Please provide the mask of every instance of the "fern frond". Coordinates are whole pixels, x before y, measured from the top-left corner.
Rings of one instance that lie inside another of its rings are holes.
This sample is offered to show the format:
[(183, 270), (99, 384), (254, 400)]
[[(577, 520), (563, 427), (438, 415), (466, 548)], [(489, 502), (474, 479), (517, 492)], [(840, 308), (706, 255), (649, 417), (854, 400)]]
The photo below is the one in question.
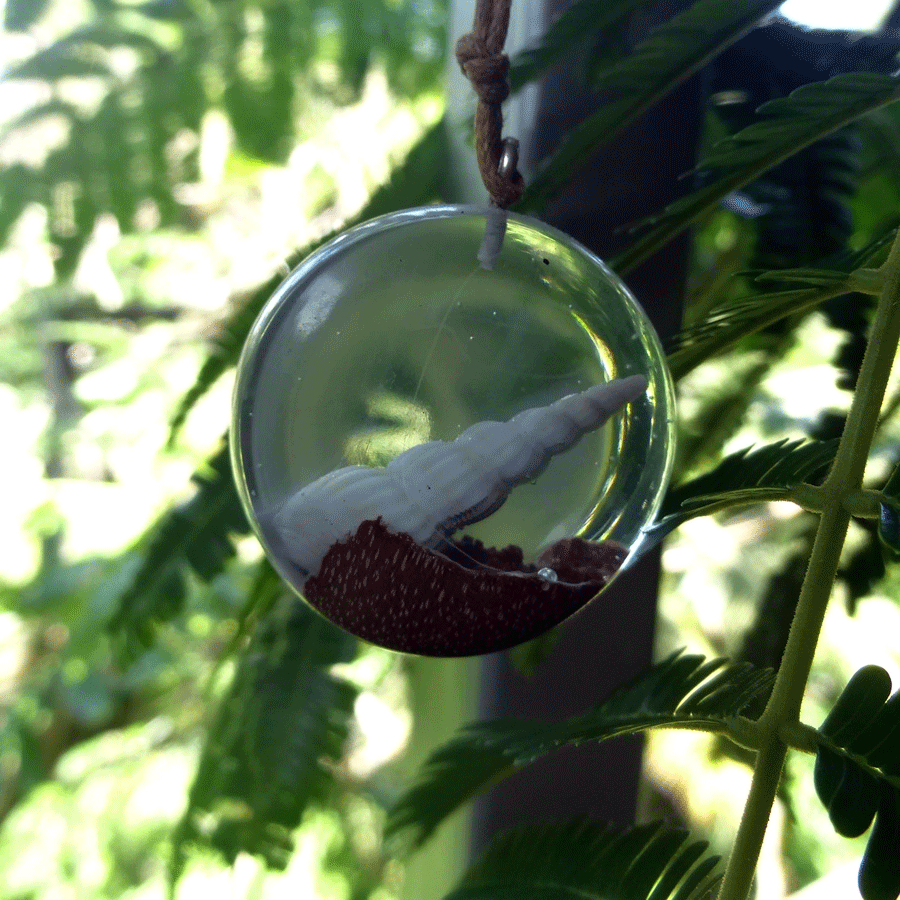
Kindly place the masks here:
[(900, 99), (900, 77), (873, 73), (853, 73), (802, 86), (786, 97), (770, 101), (760, 106), (761, 119), (715, 145), (698, 165), (696, 170), (711, 172), (714, 181), (671, 204), (666, 209), (637, 226), (649, 225), (651, 229), (611, 262), (618, 272), (627, 272), (680, 233), (700, 216), (716, 207), (724, 198), (807, 146), (840, 129), (864, 115)]
[(613, 27), (627, 18), (630, 14), (643, 5), (644, 0), (578, 0), (563, 13), (543, 34), (539, 46), (523, 50), (511, 60), (509, 79), (512, 92), (516, 91), (587, 40)]
[(145, 537), (141, 563), (120, 596), (117, 610), (110, 623), (111, 631), (124, 633), (127, 643), (147, 643), (156, 623), (172, 618), (180, 612), (187, 592), (186, 578), (189, 569), (206, 582), (219, 574), (235, 552), (233, 536), (248, 533), (249, 527), (234, 485), (227, 445), (223, 447), (204, 469), (194, 475), (197, 492), (188, 502), (167, 512)]
[(771, 0), (699, 0), (692, 7), (661, 26), (625, 60), (600, 73), (597, 80), (600, 86), (618, 88), (621, 94), (573, 130), (529, 186), (515, 208), (524, 211), (540, 211), (602, 145), (680, 84), (726, 47), (738, 39), (761, 18), (781, 5)]
[(33, 180), (29, 168), (22, 163), (5, 166), (0, 172), (0, 245), (5, 245), (12, 228), (29, 202), (33, 201), (37, 192), (32, 182)]
[(111, 78), (110, 68), (103, 62), (95, 58), (60, 52), (61, 48), (55, 45), (37, 52), (37, 53), (7, 70), (4, 74), (4, 78), (12, 80), (34, 80), (38, 79), (52, 82), (68, 78)]
[(833, 283), (827, 287), (775, 292), (742, 297), (714, 310), (702, 321), (690, 327), (677, 336), (674, 342), (677, 347), (667, 355), (673, 377), (677, 380), (683, 377), (707, 360), (728, 351), (742, 339), (787, 317), (811, 311), (827, 300), (846, 292), (846, 284)]
[[(241, 351), (253, 324), (268, 299), (283, 279), (283, 274), (271, 278), (253, 292), (250, 296), (240, 303), (235, 312), (224, 325), (211, 345), (194, 382), (181, 399), (172, 418), (169, 429), (168, 448), (172, 447), (188, 416), (197, 403), (202, 399), (225, 372), (237, 364)], [(305, 251), (291, 262), (297, 263), (306, 255)], [(306, 248), (311, 252), (320, 242)]]
[[(439, 122), (429, 130), (409, 153), (403, 163), (396, 169), (387, 183), (378, 189), (358, 216), (337, 230), (310, 244), (292, 256), (286, 263), (292, 268), (320, 246), (335, 237), (340, 231), (375, 217), (409, 206), (424, 205), (437, 199), (440, 173), (445, 170), (446, 148), (445, 123)], [(242, 349), (253, 323), (283, 277), (278, 275), (269, 279), (240, 304), (211, 347), (194, 384), (188, 390), (178, 405), (170, 426), (169, 445), (174, 441), (191, 410), (225, 372), (237, 364)]]
[(421, 771), (417, 783), (402, 796), (388, 815), (387, 834), (402, 845), (421, 846), (448, 815), (499, 779), (561, 747), (659, 727), (701, 728), (713, 731), (726, 731), (729, 719), (738, 715), (751, 700), (767, 695), (772, 683), (772, 674), (747, 665), (726, 665), (724, 660), (706, 661), (700, 656), (676, 654), (614, 692), (593, 711), (559, 722), (529, 721), (491, 721), (468, 726), (456, 738), (433, 753)]
[(875, 820), (859, 872), (860, 892), (864, 900), (895, 900), (900, 894), (900, 868), (896, 865), (897, 838), (900, 833), (900, 691), (891, 695), (891, 681), (887, 671), (872, 664), (856, 671), (815, 736), (818, 745), (815, 768), (815, 787), (836, 831), (846, 837), (856, 837), (864, 833)]
[(791, 488), (810, 479), (831, 463), (837, 450), (838, 440), (811, 442), (785, 440), (757, 448), (746, 448), (728, 456), (714, 469), (669, 491), (665, 499), (658, 520), (647, 532), (656, 542), (691, 518), (708, 515), (735, 506), (788, 498)]
[(4, 11), (3, 22), (3, 29), (9, 32), (16, 31), (26, 31), (44, 12), (47, 4), (45, 0), (7, 0)]
[(78, 110), (74, 105), (58, 98), (54, 98), (44, 103), (38, 103), (3, 123), (0, 129), (0, 139), (6, 138), (19, 129), (28, 127), (48, 118), (60, 117), (71, 122), (78, 118)]
[(779, 281), (810, 286), (744, 296), (713, 309), (705, 319), (690, 326), (676, 336), (668, 356), (668, 362), (674, 378), (679, 379), (707, 360), (733, 347), (739, 341), (788, 316), (797, 315), (814, 309), (829, 299), (860, 288), (852, 273), (857, 269), (879, 265), (895, 235), (893, 230), (858, 250), (842, 253), (821, 261), (820, 267), (779, 270), (751, 273), (757, 283), (767, 284)]
[(575, 897), (591, 900), (702, 900), (711, 896), (721, 877), (715, 870), (719, 858), (706, 855), (708, 845), (704, 842), (690, 842), (687, 831), (666, 829), (659, 823), (624, 829), (584, 820), (562, 824), (522, 826), (495, 839), (463, 877), (458, 887), (447, 896), (445, 900), (521, 900), (540, 897), (544, 900), (570, 900)]
[(270, 867), (283, 868), (291, 858), (292, 834), (309, 805), (326, 800), (333, 783), (333, 768), (342, 758), (357, 689), (329, 672), (330, 665), (352, 659), (356, 644), (354, 639), (292, 597), (264, 617), (238, 667), (232, 686), (223, 700), (205, 744), (189, 796), (188, 808), (174, 838), (172, 878), (180, 871), (189, 844), (212, 847), (232, 864), (240, 852), (260, 855)]
[(616, 88), (633, 93), (643, 90), (648, 80), (655, 81), (663, 71), (674, 72), (676, 64), (684, 67), (689, 75), (697, 71), (729, 45), (742, 36), (765, 16), (777, 8), (777, 4), (770, 2), (740, 3), (734, 1), (697, 0), (693, 5), (654, 30), (637, 48), (632, 55), (618, 62), (598, 75), (594, 85), (599, 88)]
[(755, 273), (747, 273), (753, 275), (754, 283), (762, 285), (776, 283), (783, 285), (806, 285), (811, 287), (826, 288), (838, 286), (846, 290), (849, 272), (830, 269), (806, 267), (771, 270)]

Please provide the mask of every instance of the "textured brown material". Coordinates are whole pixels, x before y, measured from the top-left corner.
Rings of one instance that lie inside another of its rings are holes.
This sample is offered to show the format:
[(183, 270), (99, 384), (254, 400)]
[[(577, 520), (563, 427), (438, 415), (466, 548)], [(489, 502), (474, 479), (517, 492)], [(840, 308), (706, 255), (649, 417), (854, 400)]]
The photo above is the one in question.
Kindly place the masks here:
[(433, 656), (470, 656), (508, 648), (545, 632), (585, 605), (600, 591), (625, 558), (623, 547), (613, 543), (594, 544), (575, 538), (552, 555), (563, 571), (578, 572), (580, 582), (548, 581), (537, 574), (538, 566), (522, 563), (522, 551), (513, 545), (498, 551), (466, 536), (452, 545), (460, 563), (420, 546), (408, 534), (390, 532), (380, 518), (363, 522), (351, 537), (330, 547), (317, 574), (306, 581), (303, 593), (308, 602), (334, 623), (372, 643), (398, 651)]
[(578, 583), (602, 578), (604, 582), (608, 581), (621, 566), (628, 553), (623, 546), (613, 542), (597, 543), (575, 537), (558, 540), (537, 557), (537, 566), (550, 568), (555, 571), (559, 580), (570, 583)]
[(518, 170), (505, 174), (500, 172), (500, 163), (503, 150), (502, 135), (502, 102), (509, 96), (509, 59), (503, 52), (509, 21), (511, 0), (477, 0), (472, 33), (462, 36), (456, 44), (456, 57), (461, 69), (472, 84), (479, 99), (475, 119), (475, 146), (481, 177), (495, 205), (503, 209), (507, 208), (519, 198), (524, 190), (524, 182)]

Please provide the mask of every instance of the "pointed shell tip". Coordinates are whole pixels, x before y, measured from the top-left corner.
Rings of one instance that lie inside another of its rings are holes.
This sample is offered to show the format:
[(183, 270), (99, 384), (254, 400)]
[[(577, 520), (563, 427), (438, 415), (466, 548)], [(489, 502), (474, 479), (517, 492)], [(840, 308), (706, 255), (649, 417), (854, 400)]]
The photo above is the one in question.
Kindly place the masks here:
[(622, 379), (623, 383), (630, 385), (632, 385), (635, 392), (634, 396), (637, 397), (649, 388), (649, 380), (647, 376), (643, 374), (636, 374)]

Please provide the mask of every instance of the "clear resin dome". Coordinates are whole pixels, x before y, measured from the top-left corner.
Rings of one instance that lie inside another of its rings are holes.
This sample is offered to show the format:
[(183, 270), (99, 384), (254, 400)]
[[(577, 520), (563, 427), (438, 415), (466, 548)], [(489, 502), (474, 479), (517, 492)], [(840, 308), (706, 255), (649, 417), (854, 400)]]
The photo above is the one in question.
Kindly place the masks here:
[(640, 551), (643, 532), (658, 511), (672, 461), (673, 392), (664, 356), (652, 326), (620, 280), (583, 246), (541, 222), (512, 214), (492, 270), (481, 267), (477, 258), (486, 227), (486, 210), (445, 206), (409, 210), (376, 219), (347, 232), (312, 254), (277, 289), (252, 329), (239, 364), (235, 393), (232, 451), (237, 483), (248, 514), (273, 565), (295, 590), (328, 618), (375, 643), (412, 653), (466, 655), (501, 649), (540, 634), (582, 606)]

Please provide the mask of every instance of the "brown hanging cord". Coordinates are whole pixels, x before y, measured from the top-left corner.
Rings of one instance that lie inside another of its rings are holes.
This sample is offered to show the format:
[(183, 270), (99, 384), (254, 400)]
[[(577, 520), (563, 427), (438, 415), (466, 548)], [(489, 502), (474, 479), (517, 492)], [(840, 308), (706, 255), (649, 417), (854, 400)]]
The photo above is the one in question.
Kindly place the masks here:
[(509, 95), (509, 58), (503, 51), (509, 23), (511, 0), (477, 0), (472, 33), (462, 36), (456, 44), (456, 58), (464, 74), (472, 84), (479, 99), (475, 117), (475, 143), (478, 162), (483, 182), (495, 206), (505, 210), (520, 197), (524, 190), (524, 180), (514, 165), (501, 167), (504, 151), (502, 136), (502, 103)]

